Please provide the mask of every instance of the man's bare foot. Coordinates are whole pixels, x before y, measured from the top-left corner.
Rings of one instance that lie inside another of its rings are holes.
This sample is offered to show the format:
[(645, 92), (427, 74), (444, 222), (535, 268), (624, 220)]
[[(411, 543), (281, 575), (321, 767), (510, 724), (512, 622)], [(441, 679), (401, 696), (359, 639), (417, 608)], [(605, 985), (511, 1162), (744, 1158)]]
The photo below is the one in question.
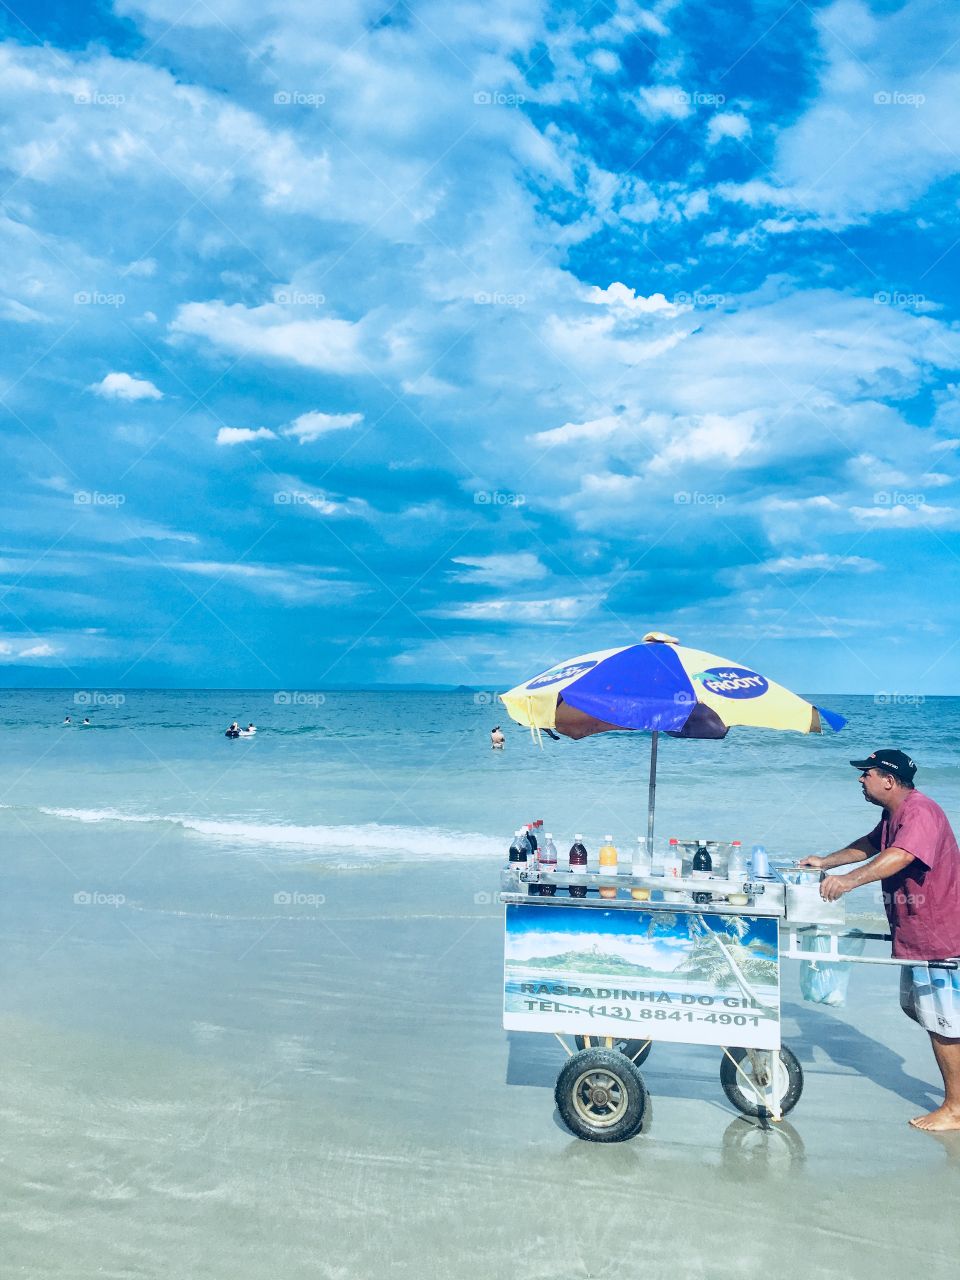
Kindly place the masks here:
[(960, 1110), (948, 1108), (945, 1104), (928, 1114), (912, 1118), (908, 1123), (917, 1129), (929, 1131), (939, 1131), (960, 1130)]

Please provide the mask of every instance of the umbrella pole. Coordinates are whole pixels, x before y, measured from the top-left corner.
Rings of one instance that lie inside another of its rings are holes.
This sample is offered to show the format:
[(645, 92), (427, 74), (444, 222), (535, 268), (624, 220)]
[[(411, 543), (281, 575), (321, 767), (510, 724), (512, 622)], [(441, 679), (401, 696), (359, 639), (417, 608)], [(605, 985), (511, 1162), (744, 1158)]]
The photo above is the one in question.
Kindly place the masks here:
[(653, 846), (656, 787), (656, 777), (658, 742), (658, 733), (655, 729), (652, 734), (648, 797), (647, 845), (648, 851), (652, 856)]

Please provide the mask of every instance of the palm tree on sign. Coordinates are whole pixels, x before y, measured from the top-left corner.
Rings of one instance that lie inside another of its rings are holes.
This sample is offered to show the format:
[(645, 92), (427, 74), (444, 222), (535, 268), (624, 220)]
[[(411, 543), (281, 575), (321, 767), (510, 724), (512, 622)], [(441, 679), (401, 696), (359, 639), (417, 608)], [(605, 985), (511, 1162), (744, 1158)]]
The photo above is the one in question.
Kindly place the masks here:
[(685, 923), (690, 946), (687, 953), (674, 972), (689, 975), (724, 990), (735, 983), (744, 996), (769, 1013), (776, 1012), (755, 988), (754, 983), (766, 986), (777, 983), (777, 963), (760, 955), (742, 941), (750, 929), (749, 922), (740, 917), (725, 918), (722, 932), (711, 927), (701, 913), (667, 913), (651, 919), (647, 935), (668, 932), (674, 935), (681, 920)]

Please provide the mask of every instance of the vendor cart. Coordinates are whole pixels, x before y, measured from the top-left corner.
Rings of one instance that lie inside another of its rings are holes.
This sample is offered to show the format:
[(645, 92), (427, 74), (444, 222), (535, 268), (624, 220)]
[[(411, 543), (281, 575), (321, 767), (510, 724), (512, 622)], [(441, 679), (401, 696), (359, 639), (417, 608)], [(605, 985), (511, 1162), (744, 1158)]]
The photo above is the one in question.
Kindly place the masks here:
[[(803, 1073), (796, 1055), (781, 1041), (780, 970), (782, 959), (900, 965), (901, 961), (843, 954), (843, 938), (888, 939), (886, 934), (867, 934), (845, 928), (843, 903), (824, 903), (819, 895), (818, 877), (773, 863), (763, 878), (741, 879), (649, 876), (584, 870), (549, 870), (532, 861), (505, 866), (500, 897), (505, 906), (504, 1028), (553, 1033), (569, 1056), (556, 1082), (555, 1097), (560, 1115), (574, 1134), (589, 1141), (616, 1142), (639, 1133), (648, 1101), (640, 1067), (657, 1041), (721, 1047), (720, 1084), (730, 1103), (745, 1116), (778, 1122), (797, 1105), (803, 1090)], [(829, 938), (830, 951), (810, 950), (812, 938)], [(722, 868), (725, 845), (710, 841), (710, 848)], [(942, 968), (957, 968), (956, 960), (943, 960)]]

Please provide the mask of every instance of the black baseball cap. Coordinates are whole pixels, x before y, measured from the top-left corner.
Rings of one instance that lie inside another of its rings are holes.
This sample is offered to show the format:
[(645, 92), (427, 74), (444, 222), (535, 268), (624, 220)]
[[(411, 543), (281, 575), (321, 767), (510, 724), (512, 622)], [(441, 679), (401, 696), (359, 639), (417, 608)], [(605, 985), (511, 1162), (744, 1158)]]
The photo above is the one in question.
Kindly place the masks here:
[(881, 749), (873, 752), (868, 758), (861, 760), (851, 760), (849, 764), (862, 771), (872, 768), (876, 768), (893, 775), (903, 782), (912, 783), (917, 770), (917, 766), (911, 757), (902, 751), (895, 749)]

